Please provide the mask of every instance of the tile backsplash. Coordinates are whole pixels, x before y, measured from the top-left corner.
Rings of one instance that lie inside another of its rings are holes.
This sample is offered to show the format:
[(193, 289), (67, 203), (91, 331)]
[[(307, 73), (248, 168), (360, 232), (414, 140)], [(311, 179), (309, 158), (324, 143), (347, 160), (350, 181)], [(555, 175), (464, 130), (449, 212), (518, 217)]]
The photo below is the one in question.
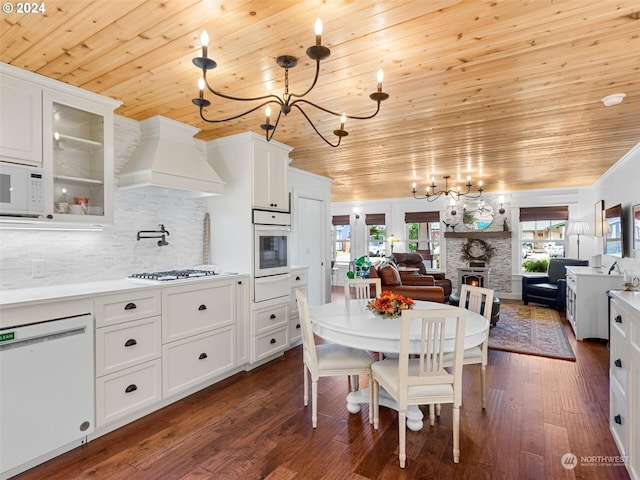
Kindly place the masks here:
[[(206, 200), (145, 193), (126, 190), (115, 190), (114, 223), (105, 227), (102, 232), (18, 230), (0, 230), (0, 290), (24, 288), (123, 278), (130, 273), (178, 268), (189, 268), (202, 263), (203, 253), (204, 219), (206, 211)], [(138, 230), (156, 230), (159, 224), (164, 224), (170, 235), (166, 237), (169, 246), (158, 247), (156, 239), (135, 239)], [(45, 278), (32, 279), (32, 261), (36, 259), (45, 261)]]

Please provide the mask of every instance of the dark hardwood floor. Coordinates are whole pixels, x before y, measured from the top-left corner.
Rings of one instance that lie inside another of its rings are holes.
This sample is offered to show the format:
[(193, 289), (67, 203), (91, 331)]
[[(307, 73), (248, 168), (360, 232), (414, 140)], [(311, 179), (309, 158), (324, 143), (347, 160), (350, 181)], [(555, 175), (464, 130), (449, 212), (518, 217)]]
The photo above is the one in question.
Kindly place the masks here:
[[(478, 366), (465, 366), (463, 402), (461, 413), (461, 461), (454, 465), (452, 458), (451, 408), (444, 405), (435, 426), (407, 434), (407, 469), (400, 469), (397, 456), (398, 428), (396, 412), (381, 407), (380, 431), (369, 426), (367, 407), (355, 415), (346, 410), (347, 381), (343, 378), (322, 378), (319, 383), (318, 429), (311, 429), (310, 408), (303, 407), (301, 347), (291, 350), (282, 357), (252, 371), (239, 374), (17, 476), (15, 480), (138, 479), (419, 479), (629, 479), (626, 469), (620, 466), (581, 464), (581, 457), (619, 455), (608, 428), (608, 351), (605, 342), (576, 342), (568, 323), (562, 319), (578, 360), (573, 362), (495, 351), (489, 353), (487, 410), (481, 410)], [(561, 465), (561, 457), (569, 451), (578, 457), (578, 467), (568, 470)]]

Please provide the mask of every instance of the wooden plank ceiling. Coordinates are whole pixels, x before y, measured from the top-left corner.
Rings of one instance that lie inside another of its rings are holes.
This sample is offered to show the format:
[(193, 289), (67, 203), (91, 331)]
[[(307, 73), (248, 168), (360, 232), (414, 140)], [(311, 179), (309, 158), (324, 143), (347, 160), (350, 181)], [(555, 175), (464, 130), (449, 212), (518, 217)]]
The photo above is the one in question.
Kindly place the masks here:
[[(234, 96), (255, 96), (284, 91), (284, 72), (274, 61), (282, 53), (299, 57), (298, 67), (290, 70), (290, 91), (303, 92), (313, 80), (314, 64), (303, 52), (315, 42), (313, 23), (318, 16), (324, 22), (323, 44), (331, 49), (331, 56), (322, 63), (318, 85), (306, 98), (332, 110), (366, 116), (376, 106), (368, 97), (375, 89), (377, 68), (385, 69), (383, 90), (391, 95), (375, 119), (347, 122), (348, 135), (339, 148), (328, 148), (295, 109), (280, 123), (274, 139), (294, 147), (292, 166), (333, 178), (332, 201), (349, 201), (410, 196), (413, 181), (421, 190), (432, 176), (438, 181), (445, 175), (482, 178), (488, 192), (590, 185), (640, 140), (640, 3), (636, 0), (417, 0), (411, 1), (293, 0), (261, 1), (239, 0), (45, 0), (46, 14), (3, 14), (0, 37), (1, 61), (123, 101), (116, 113), (138, 120), (159, 114), (202, 129), (198, 137), (207, 140), (245, 131), (262, 132), (258, 126), (265, 121), (262, 109), (238, 120), (222, 123), (204, 123), (192, 103), (199, 74), (191, 59), (200, 54), (199, 32), (206, 27), (211, 38), (209, 54), (219, 65), (207, 75), (215, 89)], [(237, 115), (250, 105), (206, 96), (214, 103), (206, 115), (215, 118)], [(306, 109), (319, 130), (331, 138), (340, 121), (321, 112)], [(615, 92), (627, 94), (621, 105), (604, 107), (600, 99)]]

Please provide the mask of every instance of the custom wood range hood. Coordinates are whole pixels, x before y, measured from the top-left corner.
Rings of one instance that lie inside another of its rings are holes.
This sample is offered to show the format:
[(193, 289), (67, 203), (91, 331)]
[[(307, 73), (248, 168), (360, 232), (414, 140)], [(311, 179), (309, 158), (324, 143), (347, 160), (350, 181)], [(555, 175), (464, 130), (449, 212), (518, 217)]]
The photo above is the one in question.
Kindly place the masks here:
[(141, 128), (141, 141), (131, 158), (124, 167), (118, 177), (119, 187), (127, 189), (141, 189), (158, 193), (169, 193), (183, 196), (200, 197), (223, 194), (224, 182), (207, 161), (205, 152), (197, 148), (193, 136), (200, 130), (161, 116), (154, 116), (140, 122)]

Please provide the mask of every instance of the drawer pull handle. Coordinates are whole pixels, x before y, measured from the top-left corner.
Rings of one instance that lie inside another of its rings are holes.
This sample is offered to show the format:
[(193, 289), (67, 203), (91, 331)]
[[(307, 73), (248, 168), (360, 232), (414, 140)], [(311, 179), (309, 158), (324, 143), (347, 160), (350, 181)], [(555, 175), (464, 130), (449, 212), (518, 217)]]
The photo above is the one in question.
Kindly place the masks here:
[(276, 315), (275, 314), (271, 314), (270, 317), (271, 320), (276, 319)]
[(276, 339), (274, 338), (273, 337), (270, 341), (271, 344), (275, 344), (276, 343)]
[(126, 393), (130, 393), (136, 391), (138, 387), (134, 384), (132, 384), (127, 387), (126, 387), (125, 391)]
[(238, 281), (237, 283), (238, 285), (242, 285), (243, 284), (242, 281)]
[(301, 327), (299, 323), (295, 325), (297, 326), (294, 328), (299, 329), (301, 328)]
[(301, 280), (300, 276), (296, 276), (296, 279), (294, 280), (299, 281)]
[(615, 416), (614, 414), (614, 422), (617, 424), (622, 425), (622, 421), (621, 416), (620, 414), (616, 414)]
[(622, 319), (621, 315), (616, 315), (615, 320), (616, 323), (622, 323)]
[(124, 307), (124, 310), (132, 310), (137, 308), (137, 305), (135, 303), (131, 302)]
[(199, 360), (202, 360), (207, 358), (208, 357), (206, 353), (201, 353), (199, 356)]
[(614, 363), (615, 366), (620, 368), (622, 367), (622, 363), (620, 358), (619, 358), (615, 360)]
[(206, 310), (207, 309), (206, 305), (203, 304), (199, 306), (198, 309), (200, 311)]
[(134, 339), (131, 339), (127, 340), (124, 346), (127, 347), (133, 346), (137, 345), (137, 341)]

